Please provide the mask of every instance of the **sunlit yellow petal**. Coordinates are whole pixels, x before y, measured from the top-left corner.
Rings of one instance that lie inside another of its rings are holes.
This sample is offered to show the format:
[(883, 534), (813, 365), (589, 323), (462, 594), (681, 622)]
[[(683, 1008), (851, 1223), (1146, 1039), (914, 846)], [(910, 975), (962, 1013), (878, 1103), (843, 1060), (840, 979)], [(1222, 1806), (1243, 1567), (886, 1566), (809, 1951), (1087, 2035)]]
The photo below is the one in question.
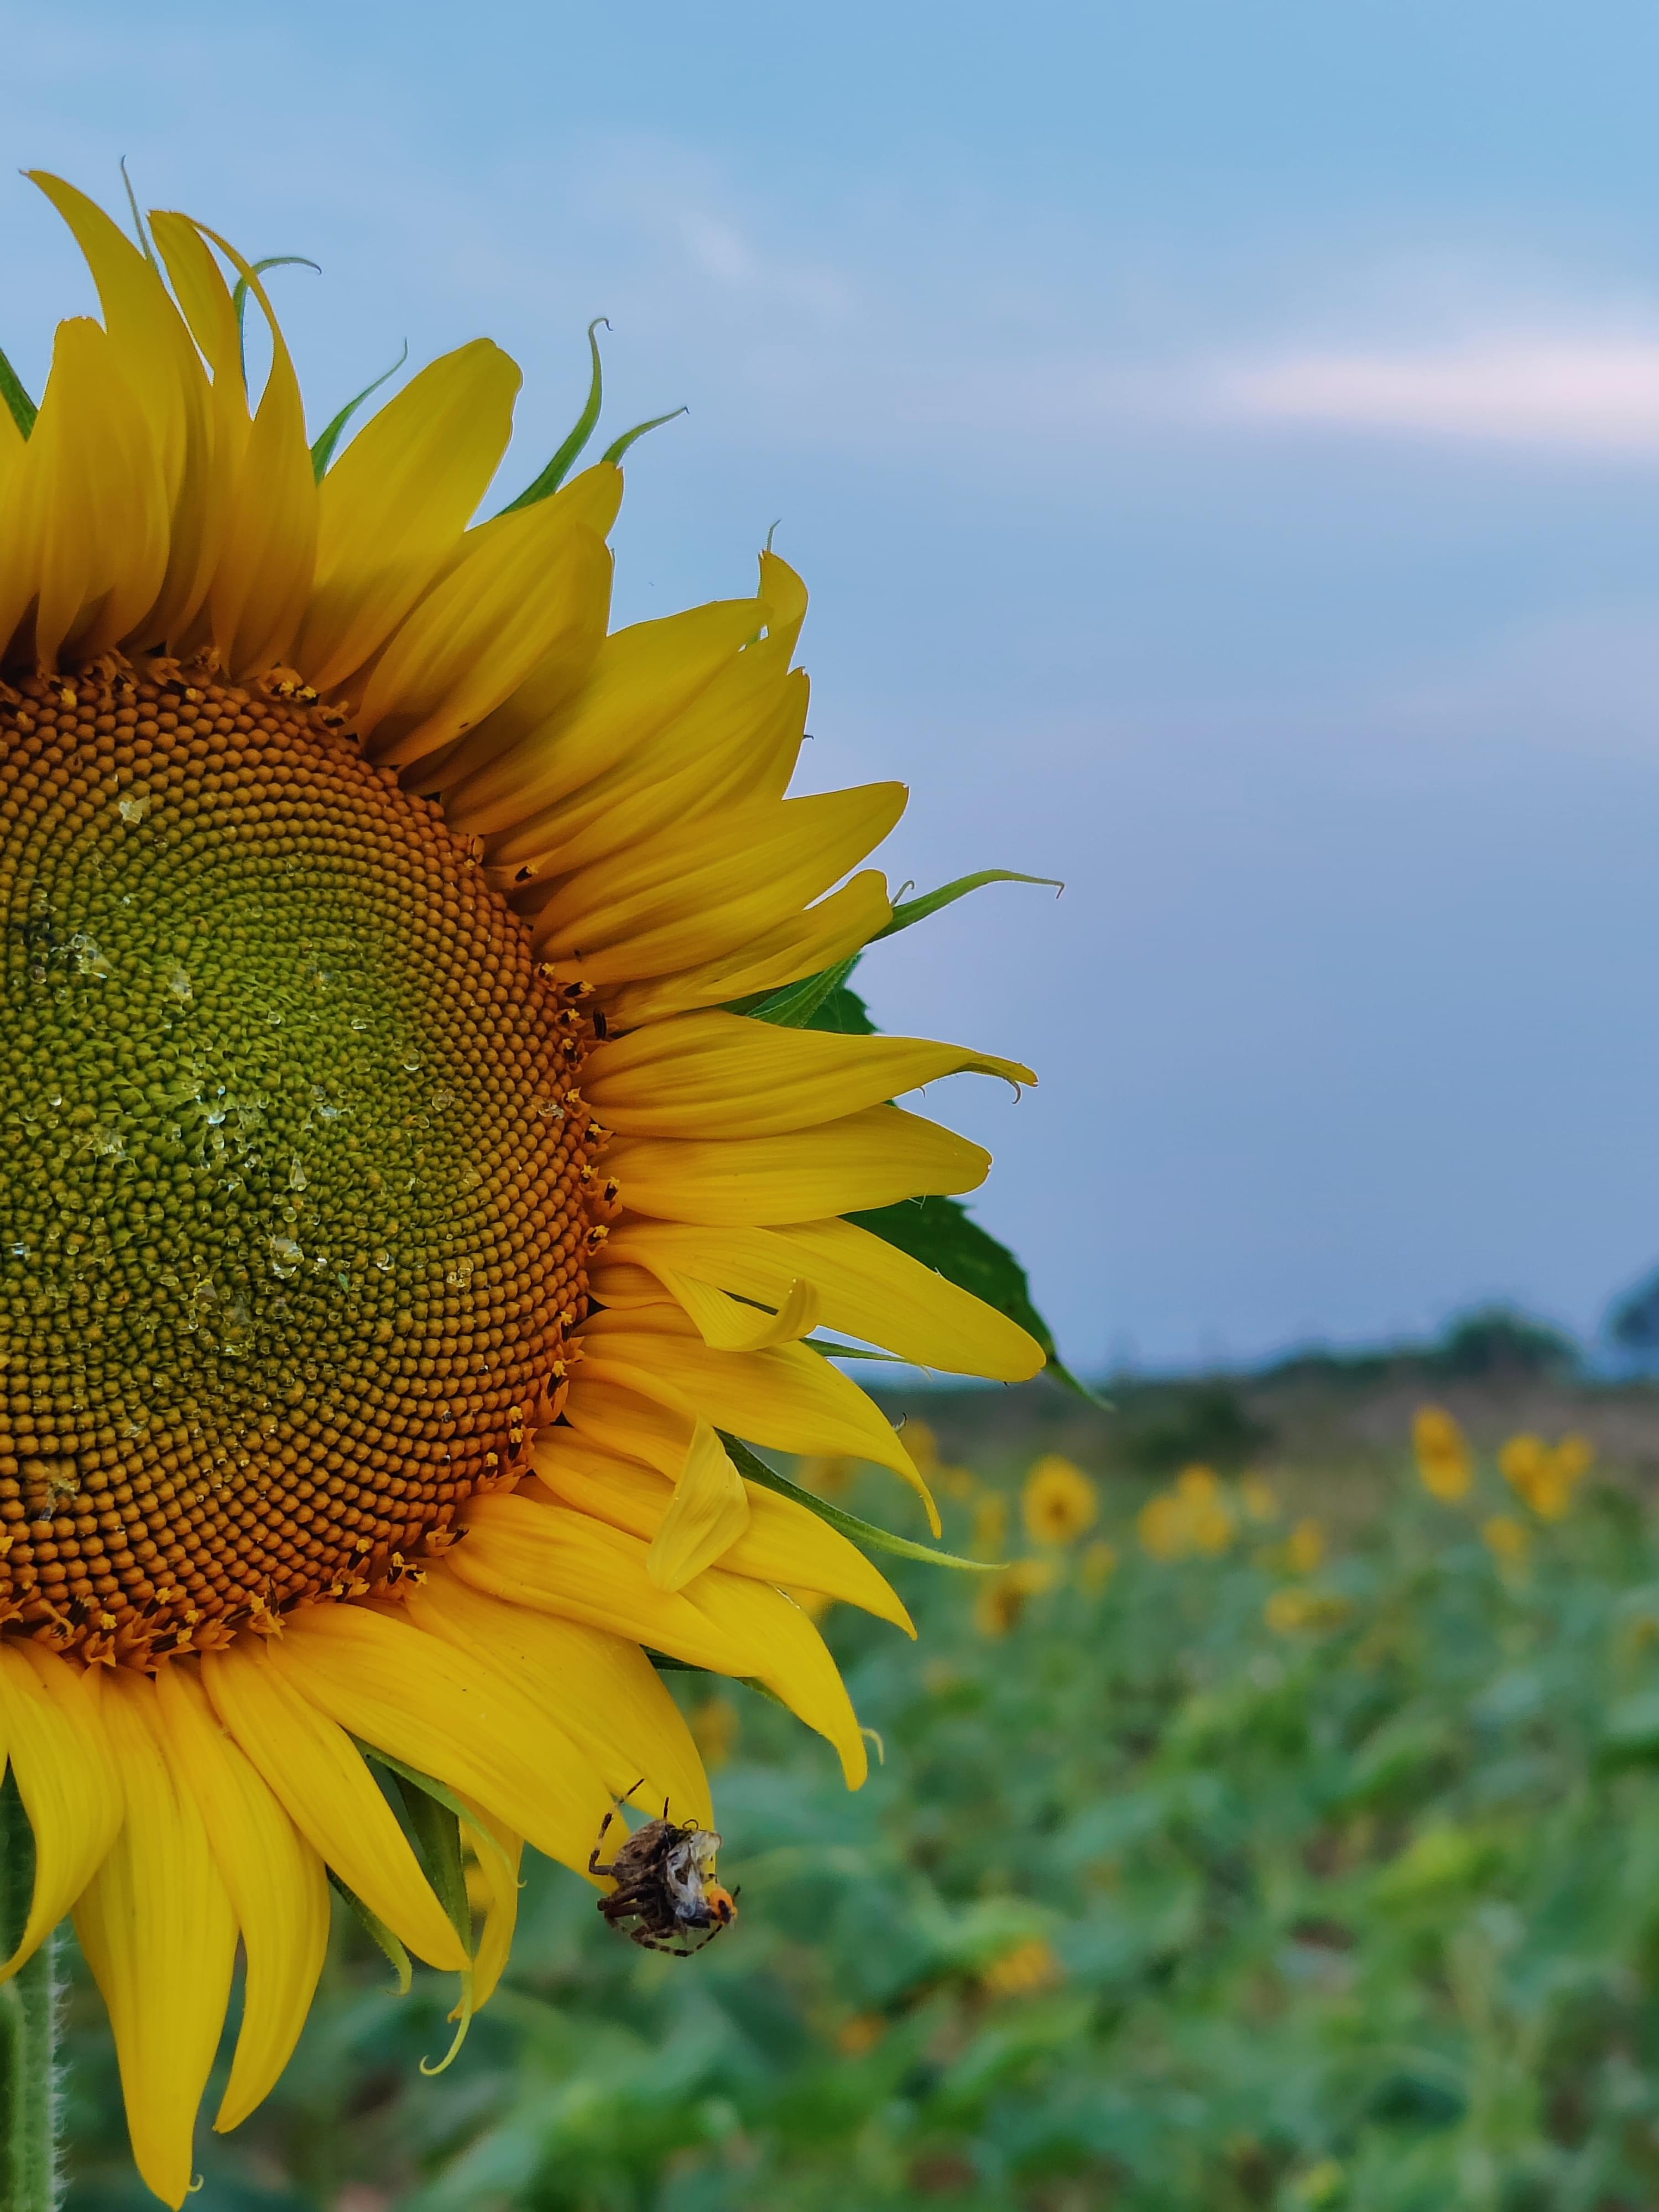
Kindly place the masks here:
[(242, 1753), (220, 1727), (193, 1669), (179, 1663), (162, 1669), (155, 1680), (158, 1711), (173, 1765), (198, 1808), (242, 1938), (247, 1963), (242, 2018), (229, 2081), (214, 2125), (222, 2131), (236, 2126), (267, 2094), (288, 2062), (306, 2019), (323, 1966), (329, 1936), (330, 1901), (324, 1864)]
[(707, 1567), (720, 1560), (743, 1535), (751, 1516), (746, 1487), (717, 1434), (704, 1422), (695, 1424), (691, 1445), (655, 1532), (646, 1561), (650, 1579), (665, 1590), (678, 1590)]
[(511, 1670), (528, 1694), (550, 1703), (601, 1772), (607, 1790), (619, 1797), (643, 1778), (641, 1801), (655, 1807), (669, 1803), (675, 1817), (712, 1823), (709, 1792), (702, 1762), (682, 1715), (637, 1643), (572, 1618), (501, 1601), (447, 1568), (433, 1573), (406, 1600), (410, 1617), (419, 1627)]
[(0, 1642), (0, 1729), (35, 1841), (35, 1887), (30, 1913), (16, 1951), (0, 1970), (0, 1979), (9, 1978), (58, 1923), (86, 1887), (120, 1828), (124, 1809), (121, 1780), (103, 1723), (82, 1680), (70, 1666), (32, 1643)]
[(672, 1018), (594, 1048), (585, 1073), (582, 1094), (607, 1126), (622, 1133), (709, 1138), (763, 1135), (805, 1128), (894, 1097), (948, 1074), (967, 1071), (998, 1075), (1016, 1085), (1036, 1082), (1030, 1070), (1016, 1062), (945, 1044), (883, 1036), (857, 1036), (784, 1027), (714, 1010)]
[(501, 1668), (402, 1622), (357, 1607), (322, 1607), (300, 1613), (270, 1654), (273, 1668), (308, 1701), (355, 1735), (475, 1799), (549, 1856), (583, 1868), (610, 1795), (584, 1751)]
[(411, 1950), (434, 1966), (459, 1972), (467, 1966), (465, 1953), (387, 1804), (348, 1735), (275, 1671), (264, 1651), (247, 1643), (203, 1655), (202, 1677), (218, 1717), (311, 1844), (346, 1884)]
[(313, 595), (295, 647), (296, 663), (317, 688), (325, 690), (350, 676), (383, 643), (447, 564), (506, 451), (520, 376), (515, 363), (489, 342), (481, 338), (443, 356), (422, 370), (359, 432), (326, 475), (320, 490), (318, 559)]
[(180, 2207), (191, 2185), (193, 2124), (223, 2026), (234, 1966), (236, 1930), (231, 1904), (187, 1775), (172, 1764), (161, 1724), (155, 1684), (127, 1670), (117, 1669), (101, 1692), (102, 1714), (122, 1778), (127, 1813), (120, 1834), (75, 1908), (76, 1931), (111, 2016), (136, 2162), (148, 2185), (169, 2205)]
[(896, 1107), (879, 1105), (809, 1130), (735, 1141), (643, 1139), (617, 1140), (606, 1155), (606, 1167), (618, 1177), (628, 1207), (654, 1218), (710, 1224), (778, 1224), (875, 1208), (923, 1194), (962, 1193), (979, 1187), (989, 1171), (990, 1154), (969, 1139)]
[(618, 1028), (628, 1029), (669, 1015), (769, 993), (830, 968), (866, 945), (889, 925), (892, 911), (884, 874), (872, 869), (860, 873), (838, 890), (775, 928), (760, 933), (739, 948), (693, 967), (679, 968), (647, 980), (612, 986), (605, 1000)]

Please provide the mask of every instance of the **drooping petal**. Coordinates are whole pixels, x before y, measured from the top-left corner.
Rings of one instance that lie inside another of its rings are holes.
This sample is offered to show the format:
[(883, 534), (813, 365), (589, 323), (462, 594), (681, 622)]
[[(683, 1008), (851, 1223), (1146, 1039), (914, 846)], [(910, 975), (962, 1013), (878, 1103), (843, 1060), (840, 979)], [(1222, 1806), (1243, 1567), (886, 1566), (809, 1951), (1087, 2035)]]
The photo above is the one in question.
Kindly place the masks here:
[(324, 1862), (214, 1716), (194, 1668), (177, 1662), (161, 1670), (155, 1681), (158, 1709), (172, 1760), (198, 1808), (241, 1935), (247, 1963), (242, 2018), (231, 2074), (214, 2126), (221, 2132), (234, 2127), (263, 2100), (285, 2067), (305, 2022), (324, 1964), (331, 1922), (329, 1893)]
[(713, 1671), (761, 1680), (809, 1724), (836, 1745), (850, 1787), (862, 1780), (866, 1758), (847, 1695), (826, 1649), (805, 1615), (778, 1590), (712, 1567), (679, 1594), (662, 1591), (648, 1578), (645, 1544), (585, 1515), (505, 1495), (475, 1497), (464, 1509), (468, 1536), (452, 1555), (455, 1573), (475, 1587), (514, 1603), (591, 1623)]
[(665, 1590), (679, 1590), (704, 1568), (720, 1561), (744, 1533), (751, 1516), (747, 1489), (716, 1433), (701, 1420), (694, 1425), (692, 1443), (647, 1553), (647, 1571), (653, 1582)]
[(74, 1910), (76, 1932), (112, 2020), (135, 2160), (149, 2187), (177, 2212), (191, 2187), (193, 2126), (224, 2023), (234, 1959), (237, 1924), (189, 1779), (170, 1759), (152, 1682), (129, 1670), (113, 1668), (100, 1695), (103, 1715), (123, 1782), (127, 1814), (118, 1837)]
[(872, 1401), (827, 1359), (800, 1344), (785, 1344), (748, 1353), (711, 1351), (677, 1308), (665, 1307), (593, 1316), (584, 1331), (584, 1359), (571, 1395), (586, 1378), (614, 1382), (694, 1413), (711, 1425), (788, 1452), (842, 1454), (871, 1461), (899, 1473), (921, 1497), (936, 1536), (940, 1528), (931, 1496), (903, 1442)]
[(35, 1840), (35, 1887), (30, 1914), (15, 1952), (0, 1970), (0, 1980), (7, 1979), (27, 1960), (80, 1896), (112, 1844), (125, 1815), (122, 1782), (100, 1716), (78, 1670), (31, 1641), (0, 1640), (0, 1729)]
[(629, 1210), (660, 1219), (714, 1225), (781, 1224), (880, 1207), (922, 1194), (961, 1193), (978, 1188), (990, 1170), (990, 1154), (971, 1140), (896, 1106), (876, 1106), (809, 1130), (732, 1141), (646, 1138), (619, 1139), (605, 1157)]
[(671, 1289), (670, 1278), (690, 1274), (749, 1299), (777, 1305), (796, 1280), (810, 1280), (819, 1293), (825, 1326), (876, 1344), (921, 1366), (1009, 1381), (1024, 1380), (1041, 1370), (1046, 1355), (1019, 1325), (879, 1237), (848, 1221), (823, 1220), (773, 1229), (720, 1227), (630, 1220), (613, 1231), (595, 1276), (595, 1294), (606, 1303), (601, 1285), (614, 1265), (649, 1269)]
[(202, 1678), (218, 1717), (313, 1847), (352, 1891), (416, 1954), (437, 1967), (460, 1972), (469, 1963), (458, 1936), (423, 1875), (393, 1814), (345, 1731), (317, 1709), (273, 1668), (265, 1653), (246, 1640), (228, 1649), (203, 1654)]
[[(857, 1607), (915, 1634), (907, 1609), (878, 1569), (852, 1542), (805, 1507), (752, 1483), (744, 1482), (750, 1510), (746, 1526), (719, 1560), (723, 1570), (790, 1589), (811, 1590)], [(665, 1476), (612, 1449), (599, 1448), (583, 1433), (556, 1428), (539, 1438), (533, 1453), (538, 1483), (556, 1499), (648, 1540), (656, 1539), (673, 1494)], [(521, 1486), (520, 1496), (535, 1494)]]

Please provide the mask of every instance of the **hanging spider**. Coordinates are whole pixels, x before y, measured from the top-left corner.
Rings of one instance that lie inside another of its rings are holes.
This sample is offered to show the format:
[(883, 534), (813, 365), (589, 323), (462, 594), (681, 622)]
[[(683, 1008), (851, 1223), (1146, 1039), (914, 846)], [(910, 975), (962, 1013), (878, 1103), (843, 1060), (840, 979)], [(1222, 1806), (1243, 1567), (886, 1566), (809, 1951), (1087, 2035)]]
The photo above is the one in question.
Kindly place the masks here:
[(671, 1821), (665, 1800), (662, 1816), (647, 1820), (621, 1844), (610, 1864), (600, 1863), (606, 1836), (626, 1797), (605, 1816), (587, 1866), (592, 1875), (616, 1879), (616, 1888), (599, 1899), (597, 1908), (607, 1923), (640, 1945), (684, 1957), (701, 1949), (738, 1917), (735, 1897), (713, 1879), (722, 1837), (694, 1820)]

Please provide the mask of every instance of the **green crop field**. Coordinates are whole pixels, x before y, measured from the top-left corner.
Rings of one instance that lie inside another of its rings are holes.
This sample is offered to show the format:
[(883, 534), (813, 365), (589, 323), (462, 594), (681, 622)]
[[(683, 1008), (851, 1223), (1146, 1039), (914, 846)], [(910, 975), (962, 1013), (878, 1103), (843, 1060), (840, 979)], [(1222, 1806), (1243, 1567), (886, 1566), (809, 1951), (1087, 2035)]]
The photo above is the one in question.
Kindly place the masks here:
[[(843, 1792), (830, 1752), (758, 1696), (676, 1678), (714, 1769), (726, 1841), (722, 1873), (742, 1886), (741, 1923), (689, 1961), (647, 1954), (608, 1930), (567, 1874), (532, 1869), (509, 1978), (451, 2069), (422, 2078), (448, 2043), (453, 1983), (418, 1976), (412, 1996), (352, 1931), (338, 1932), (324, 2000), (268, 2107), (231, 2139), (206, 2138), (198, 2206), (338, 2208), (338, 2212), (963, 2212), (1339, 2207), (1400, 2211), (1630, 2209), (1659, 2202), (1659, 1534), (1638, 1470), (1479, 1450), (1465, 1495), (1437, 1498), (1419, 1477), (1410, 1450), (1411, 1394), (1390, 1401), (1340, 1465), (1281, 1464), (1250, 1409), (1124, 1410), (1119, 1432), (1165, 1437), (1136, 1471), (1088, 1421), (1072, 1435), (1087, 1482), (1054, 1474), (1022, 1497), (1032, 1466), (1070, 1417), (1053, 1392), (1030, 1419), (969, 1406), (945, 1437), (946, 1540), (1008, 1571), (975, 1576), (908, 1566), (896, 1575), (921, 1630), (920, 1645), (837, 1607), (825, 1620), (884, 1756), (866, 1789)], [(77, 1994), (71, 2035), (75, 2212), (146, 2202), (125, 2161), (112, 2060), (94, 2005)], [(842, 1503), (908, 1527), (906, 1503), (886, 1477), (860, 1475)], [(1214, 1478), (1180, 1474), (1182, 1419), (1212, 1434)], [(1425, 1471), (1448, 1492), (1460, 1489), (1455, 1439)], [(1495, 1446), (1505, 1427), (1496, 1400), (1472, 1423)]]

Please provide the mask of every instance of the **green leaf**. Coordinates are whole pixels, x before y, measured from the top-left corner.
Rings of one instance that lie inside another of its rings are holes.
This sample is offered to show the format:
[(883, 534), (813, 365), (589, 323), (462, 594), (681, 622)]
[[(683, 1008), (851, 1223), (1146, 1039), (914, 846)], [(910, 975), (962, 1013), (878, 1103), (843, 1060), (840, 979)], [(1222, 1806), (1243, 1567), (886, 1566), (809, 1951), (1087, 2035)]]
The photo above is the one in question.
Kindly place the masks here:
[[(287, 265), (303, 265), (320, 274), (320, 266), (305, 257), (284, 255), (265, 258), (252, 264), (253, 275), (257, 276), (275, 267)], [(244, 331), (246, 304), (251, 288), (247, 276), (239, 275), (233, 291), (232, 299), (240, 336)]]
[(3, 351), (0, 351), (0, 396), (22, 437), (26, 440), (30, 436), (38, 414), (38, 408), (28, 394)]
[(1103, 1401), (1060, 1361), (1050, 1329), (1031, 1301), (1026, 1273), (1014, 1255), (973, 1219), (958, 1199), (937, 1195), (902, 1201), (886, 1207), (847, 1215), (847, 1218), (906, 1253), (1017, 1322), (1041, 1344), (1055, 1380), (1097, 1406)]
[(768, 994), (734, 1002), (730, 1009), (777, 1025), (817, 1029), (847, 1034), (873, 1034), (875, 1030), (861, 1000), (847, 985), (860, 956), (854, 954), (818, 974)]
[(627, 453), (637, 441), (650, 431), (688, 412), (688, 407), (683, 404), (675, 410), (638, 424), (613, 441), (602, 456), (602, 462), (614, 465), (619, 465)]
[(1045, 878), (993, 868), (964, 876), (924, 896), (894, 906), (890, 921), (872, 941), (879, 941), (917, 923), (980, 888), (994, 883), (1008, 882), (1048, 885), (1059, 890), (1065, 888), (1059, 879)]
[(720, 1441), (742, 1477), (800, 1504), (856, 1543), (895, 1555), (969, 1572), (997, 1571), (995, 1566), (964, 1559), (896, 1535), (836, 1507), (774, 1470), (737, 1437), (720, 1431)]
[(507, 514), (540, 501), (557, 489), (588, 442), (598, 422), (602, 404), (602, 376), (600, 356), (595, 333), (599, 325), (611, 329), (607, 318), (599, 317), (589, 325), (587, 333), (592, 362), (590, 387), (586, 401), (573, 428), (540, 473), (521, 494), (500, 512)]
[(407, 1951), (398, 1939), (331, 1868), (326, 1869), (329, 1883), (344, 1900), (363, 1928), (391, 1964), (398, 1978), (398, 1995), (407, 1996), (412, 1984), (412, 1966)]
[(314, 480), (320, 483), (331, 464), (342, 435), (357, 409), (404, 365), (410, 351), (406, 339), (398, 361), (343, 407), (331, 421), (310, 449)]

